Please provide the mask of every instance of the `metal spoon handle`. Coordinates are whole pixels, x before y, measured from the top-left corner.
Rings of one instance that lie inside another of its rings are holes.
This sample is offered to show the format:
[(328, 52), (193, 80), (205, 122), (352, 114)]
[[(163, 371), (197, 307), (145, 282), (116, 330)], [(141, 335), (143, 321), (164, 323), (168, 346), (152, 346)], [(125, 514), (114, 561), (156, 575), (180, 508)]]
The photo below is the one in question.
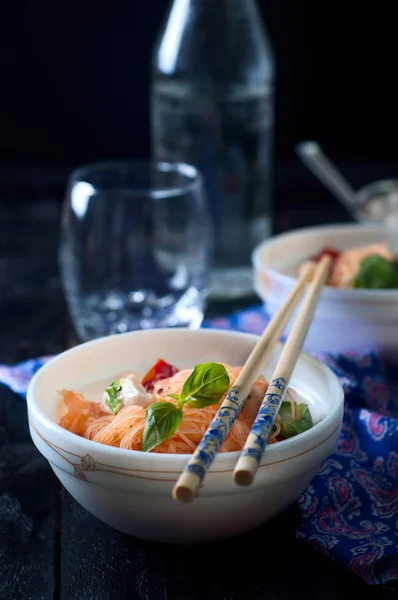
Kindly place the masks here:
[(313, 173), (341, 202), (349, 213), (355, 218), (355, 208), (354, 199), (355, 191), (352, 187), (337, 169), (323, 153), (319, 145), (313, 141), (304, 141), (295, 146), (296, 153), (303, 162)]

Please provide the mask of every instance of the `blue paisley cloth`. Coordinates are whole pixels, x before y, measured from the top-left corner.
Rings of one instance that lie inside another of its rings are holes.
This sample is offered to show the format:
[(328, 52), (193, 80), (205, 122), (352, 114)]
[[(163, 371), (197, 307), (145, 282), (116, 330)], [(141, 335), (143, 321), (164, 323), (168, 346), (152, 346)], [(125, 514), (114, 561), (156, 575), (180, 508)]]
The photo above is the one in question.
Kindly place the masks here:
[[(359, 576), (368, 584), (381, 585), (398, 581), (398, 373), (390, 372), (374, 353), (370, 352), (365, 354), (340, 356), (316, 355), (329, 365), (339, 378), (345, 390), (345, 409), (341, 436), (333, 454), (327, 459), (307, 489), (298, 499), (300, 521), (296, 535), (333, 560)], [(260, 333), (269, 320), (262, 307), (254, 306), (229, 316), (205, 322), (203, 327), (212, 328), (231, 329), (244, 332)], [(50, 357), (40, 357), (12, 366), (0, 366), (0, 381), (24, 397), (30, 380), (35, 373)]]

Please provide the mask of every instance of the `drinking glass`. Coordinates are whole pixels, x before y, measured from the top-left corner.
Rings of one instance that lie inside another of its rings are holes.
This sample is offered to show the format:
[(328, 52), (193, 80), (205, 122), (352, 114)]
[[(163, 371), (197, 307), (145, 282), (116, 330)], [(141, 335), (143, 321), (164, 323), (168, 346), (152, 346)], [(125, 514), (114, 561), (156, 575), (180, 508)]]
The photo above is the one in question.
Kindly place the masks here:
[(85, 166), (72, 173), (69, 181), (62, 218), (60, 257), (61, 276), (71, 315), (78, 334), (84, 340), (132, 330), (162, 327), (186, 327), (194, 329), (200, 327), (205, 307), (209, 262), (212, 246), (212, 229), (203, 193), (201, 176), (193, 166), (179, 163), (145, 163), (116, 161)]

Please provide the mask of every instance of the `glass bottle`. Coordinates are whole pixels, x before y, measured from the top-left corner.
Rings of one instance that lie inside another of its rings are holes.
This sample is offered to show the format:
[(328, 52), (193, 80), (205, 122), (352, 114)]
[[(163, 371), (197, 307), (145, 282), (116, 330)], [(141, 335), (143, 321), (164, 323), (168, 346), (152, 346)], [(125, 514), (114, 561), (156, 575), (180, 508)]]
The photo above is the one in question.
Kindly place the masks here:
[(271, 235), (272, 223), (271, 181), (272, 175), (274, 68), (273, 51), (255, 0), (173, 0), (165, 25), (155, 49), (152, 78), (151, 123), (153, 157), (157, 160), (184, 162), (195, 165), (203, 175), (206, 193), (215, 228), (215, 245), (210, 290), (211, 296), (225, 299), (243, 297), (252, 293), (251, 252), (258, 243)]

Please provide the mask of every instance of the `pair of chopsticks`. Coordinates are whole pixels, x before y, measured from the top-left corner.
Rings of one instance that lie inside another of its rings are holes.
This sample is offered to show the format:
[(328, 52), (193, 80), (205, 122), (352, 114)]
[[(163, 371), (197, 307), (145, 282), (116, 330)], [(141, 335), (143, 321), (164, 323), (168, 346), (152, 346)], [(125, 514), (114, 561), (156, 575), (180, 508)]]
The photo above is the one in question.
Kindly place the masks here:
[(267, 326), (243, 367), (233, 386), (230, 390), (173, 489), (173, 497), (182, 502), (188, 502), (193, 499), (224, 440), (244, 403), (254, 383), (261, 373), (270, 355), (307, 286), (311, 282), (297, 317), (276, 367), (255, 420), (234, 471), (235, 482), (239, 485), (250, 485), (255, 476), (281, 404), (284, 398), (293, 372), (301, 351), (313, 317), (321, 290), (328, 278), (332, 262), (331, 256), (324, 256), (316, 266), (310, 265), (305, 269), (287, 298)]

